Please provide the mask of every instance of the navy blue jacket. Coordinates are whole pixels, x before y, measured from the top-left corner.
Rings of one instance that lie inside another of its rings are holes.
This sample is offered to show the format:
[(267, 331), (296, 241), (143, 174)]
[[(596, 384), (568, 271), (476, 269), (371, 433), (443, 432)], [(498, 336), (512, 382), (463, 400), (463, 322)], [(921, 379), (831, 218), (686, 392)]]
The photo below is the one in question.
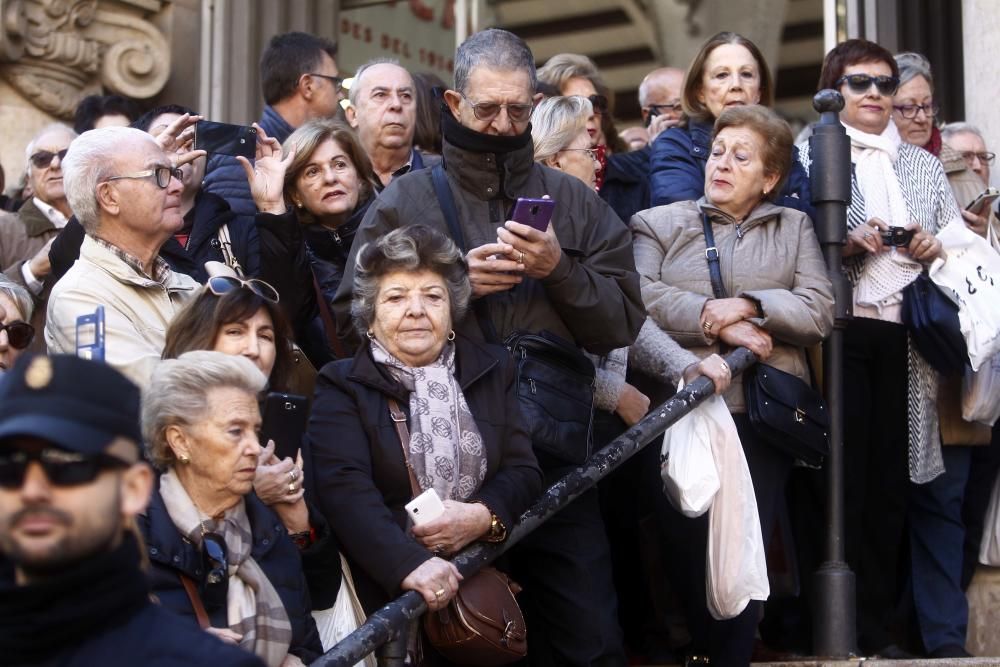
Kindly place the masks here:
[[(236, 215), (253, 216), (257, 210), (251, 195), (245, 171), (235, 157), (221, 154), (211, 154), (208, 159), (205, 177), (203, 181), (203, 190), (219, 195), (226, 200)], [(258, 124), (266, 131), (267, 135), (283, 143), (294, 130), (269, 104), (264, 109), (262, 117)]]
[(599, 192), (600, 197), (605, 200), (623, 222), (627, 225), (635, 213), (650, 208), (649, 161), (651, 148), (647, 146), (639, 150), (611, 155), (607, 161), (604, 182)]
[[(671, 127), (660, 134), (653, 143), (650, 166), (651, 206), (659, 206), (681, 201), (695, 201), (704, 195), (706, 163), (710, 153), (713, 124), (690, 120), (687, 127)], [(814, 218), (808, 177), (799, 160), (797, 148), (793, 147), (793, 161), (789, 175), (775, 204), (799, 210)]]
[[(324, 652), (311, 612), (311, 602), (300, 554), (277, 515), (251, 492), (246, 497), (246, 509), (254, 541), (251, 554), (279, 595), (292, 626), (290, 652), (308, 664)], [(164, 607), (185, 618), (192, 627), (198, 627), (194, 609), (179, 576), (183, 573), (200, 585), (205, 576), (200, 549), (183, 536), (170, 518), (160, 492), (155, 490), (145, 514), (138, 517), (138, 524), (144, 538), (151, 566), (149, 573), (152, 590)], [(206, 608), (212, 627), (228, 627), (225, 605)]]

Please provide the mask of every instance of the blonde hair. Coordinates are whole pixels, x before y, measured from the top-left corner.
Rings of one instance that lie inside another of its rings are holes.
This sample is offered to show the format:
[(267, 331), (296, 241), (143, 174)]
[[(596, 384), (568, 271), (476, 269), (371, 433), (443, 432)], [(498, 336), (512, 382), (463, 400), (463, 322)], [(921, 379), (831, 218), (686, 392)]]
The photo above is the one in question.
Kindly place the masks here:
[(591, 100), (581, 96), (558, 96), (545, 99), (534, 109), (531, 118), (531, 130), (534, 147), (534, 160), (540, 162), (549, 159), (567, 147), (586, 127), (588, 117), (593, 114)]

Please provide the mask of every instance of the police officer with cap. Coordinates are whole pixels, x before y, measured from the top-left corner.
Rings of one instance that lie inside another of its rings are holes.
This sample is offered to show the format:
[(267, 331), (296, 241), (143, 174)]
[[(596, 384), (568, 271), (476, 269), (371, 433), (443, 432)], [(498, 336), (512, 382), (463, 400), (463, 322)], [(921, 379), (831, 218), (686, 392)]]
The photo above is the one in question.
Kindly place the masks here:
[(0, 653), (4, 665), (261, 665), (256, 656), (227, 645), (153, 603), (141, 564), (141, 552), (133, 529), (134, 517), (145, 510), (153, 484), (153, 470), (141, 459), (140, 389), (106, 364), (62, 356), (23, 356), (0, 381), (0, 557), (5, 561), (0, 568)]

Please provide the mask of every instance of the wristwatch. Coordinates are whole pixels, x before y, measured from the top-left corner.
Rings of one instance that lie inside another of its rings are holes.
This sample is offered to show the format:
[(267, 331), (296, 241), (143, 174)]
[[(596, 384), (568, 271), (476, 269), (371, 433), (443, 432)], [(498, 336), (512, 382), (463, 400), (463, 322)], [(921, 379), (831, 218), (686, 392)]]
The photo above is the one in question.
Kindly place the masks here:
[(507, 530), (504, 524), (499, 518), (489, 507), (485, 502), (478, 500), (474, 503), (481, 505), (486, 508), (490, 515), (491, 522), (488, 530), (481, 539), (486, 542), (491, 543), (495, 543), (502, 542), (507, 537)]

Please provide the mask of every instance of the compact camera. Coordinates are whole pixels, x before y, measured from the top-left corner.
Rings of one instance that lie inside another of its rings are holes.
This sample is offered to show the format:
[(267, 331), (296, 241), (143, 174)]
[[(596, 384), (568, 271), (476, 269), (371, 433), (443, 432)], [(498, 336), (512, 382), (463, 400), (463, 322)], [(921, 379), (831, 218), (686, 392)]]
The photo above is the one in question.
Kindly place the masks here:
[(910, 243), (914, 235), (914, 230), (901, 227), (889, 227), (889, 229), (881, 232), (882, 241), (885, 245), (899, 247), (907, 247)]

